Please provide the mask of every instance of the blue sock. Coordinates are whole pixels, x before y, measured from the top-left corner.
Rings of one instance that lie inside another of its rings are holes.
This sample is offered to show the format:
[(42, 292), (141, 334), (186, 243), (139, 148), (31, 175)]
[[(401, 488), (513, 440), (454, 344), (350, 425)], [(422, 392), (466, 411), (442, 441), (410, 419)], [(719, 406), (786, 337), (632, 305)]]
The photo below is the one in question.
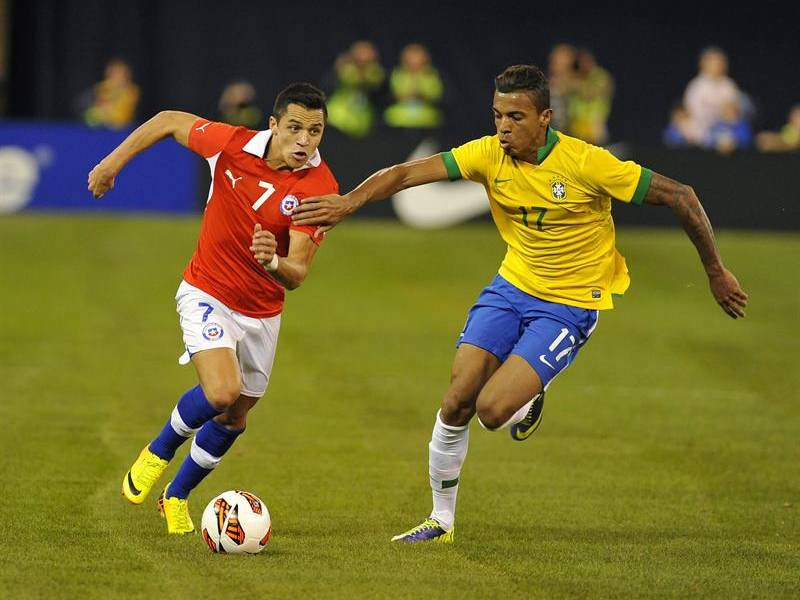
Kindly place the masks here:
[(169, 485), (168, 493), (169, 497), (187, 498), (189, 494), (218, 464), (223, 456), (230, 448), (236, 439), (245, 429), (231, 430), (211, 419), (203, 425), (193, 440), (189, 456), (185, 459), (175, 477)]
[(164, 460), (171, 460), (179, 446), (198, 431), (200, 427), (210, 419), (220, 414), (207, 400), (201, 386), (197, 385), (184, 393), (173, 410), (171, 416), (159, 434), (149, 445), (149, 450)]

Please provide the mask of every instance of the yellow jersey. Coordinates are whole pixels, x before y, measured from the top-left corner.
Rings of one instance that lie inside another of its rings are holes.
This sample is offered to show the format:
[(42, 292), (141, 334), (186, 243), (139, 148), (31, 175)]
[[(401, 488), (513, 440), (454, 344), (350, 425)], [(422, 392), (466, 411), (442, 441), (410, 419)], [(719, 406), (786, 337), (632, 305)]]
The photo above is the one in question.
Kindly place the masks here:
[(502, 238), (507, 243), (507, 252), (499, 270), (501, 276), (523, 291), (544, 300), (589, 309), (613, 309), (612, 294), (623, 294), (631, 282), (624, 259), (615, 249), (615, 229), (611, 214), (611, 198), (640, 205), (650, 185), (653, 172), (631, 161), (620, 161), (606, 150), (548, 128), (545, 145), (538, 150), (537, 165), (516, 160), (505, 154), (496, 135), (476, 139), (442, 154), (449, 180), (466, 179), (483, 184), (489, 199), (492, 216)]

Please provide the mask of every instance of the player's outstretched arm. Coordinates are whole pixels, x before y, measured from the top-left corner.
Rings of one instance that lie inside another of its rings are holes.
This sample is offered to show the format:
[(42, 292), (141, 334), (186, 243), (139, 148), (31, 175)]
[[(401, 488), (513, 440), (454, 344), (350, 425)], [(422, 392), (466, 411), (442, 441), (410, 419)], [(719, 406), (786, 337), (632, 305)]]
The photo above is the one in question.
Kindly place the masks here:
[(376, 172), (344, 196), (334, 195), (307, 198), (295, 209), (292, 218), (296, 225), (318, 225), (331, 227), (369, 202), (385, 199), (405, 189), (425, 184), (449, 179), (442, 157), (438, 154), (430, 157), (391, 166)]
[(88, 175), (88, 188), (95, 198), (99, 198), (113, 188), (115, 178), (125, 165), (135, 156), (168, 136), (172, 136), (177, 142), (186, 147), (191, 126), (199, 118), (193, 114), (177, 111), (162, 111), (136, 129), (116, 148), (96, 165)]
[(262, 229), (260, 224), (255, 224), (251, 247), (254, 257), (266, 270), (288, 290), (293, 290), (299, 287), (305, 279), (318, 246), (309, 235), (301, 231), (289, 230), (290, 237), (288, 253), (286, 257), (280, 257), (276, 254), (277, 244), (275, 237), (272, 232)]
[(678, 218), (697, 250), (709, 279), (710, 288), (715, 299), (727, 314), (733, 318), (744, 317), (748, 296), (742, 289), (734, 275), (724, 267), (715, 241), (711, 224), (697, 196), (692, 188), (654, 172), (644, 203), (669, 206)]

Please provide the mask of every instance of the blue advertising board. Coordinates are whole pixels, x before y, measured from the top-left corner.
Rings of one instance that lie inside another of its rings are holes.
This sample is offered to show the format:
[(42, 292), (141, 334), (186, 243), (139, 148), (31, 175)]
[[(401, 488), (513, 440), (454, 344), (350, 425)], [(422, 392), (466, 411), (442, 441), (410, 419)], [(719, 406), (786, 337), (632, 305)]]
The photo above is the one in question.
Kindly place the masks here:
[(99, 161), (125, 139), (131, 130), (117, 131), (69, 124), (0, 122), (0, 214), (24, 210), (75, 211), (163, 212), (181, 213), (198, 211), (198, 160), (196, 156), (170, 139), (162, 141), (133, 159), (116, 179), (115, 188), (98, 201), (87, 190), (87, 174)]

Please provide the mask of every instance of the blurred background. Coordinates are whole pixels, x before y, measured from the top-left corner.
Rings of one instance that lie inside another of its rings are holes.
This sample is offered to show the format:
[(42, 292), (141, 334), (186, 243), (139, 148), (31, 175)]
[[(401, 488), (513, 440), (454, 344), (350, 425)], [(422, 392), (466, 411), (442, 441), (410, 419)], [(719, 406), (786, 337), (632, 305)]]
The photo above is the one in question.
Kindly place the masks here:
[[(162, 109), (177, 109), (253, 128), (263, 128), (276, 93), (292, 80), (318, 83), (329, 95), (331, 121), (322, 150), (345, 191), (376, 169), (406, 158), (416, 150), (437, 151), (492, 132), (490, 105), (494, 76), (511, 63), (539, 64), (551, 78), (555, 127), (696, 186), (718, 226), (796, 228), (800, 223), (797, 186), (788, 184), (787, 175), (800, 164), (800, 80), (795, 73), (800, 50), (798, 3), (767, 2), (735, 9), (702, 7), (690, 3), (590, 5), (567, 0), (552, 6), (523, 9), (459, 3), (386, 3), (364, 2), (325, 3), (301, 9), (287, 3), (234, 1), (229, 2), (57, 0), (0, 1), (0, 176), (6, 184), (0, 211), (39, 209), (200, 211), (204, 200), (205, 164), (166, 145), (131, 166), (130, 182), (105, 204), (92, 203), (75, 183), (132, 128)], [(144, 196), (139, 177), (159, 178), (168, 175), (171, 190), (162, 197)], [(671, 215), (646, 215), (621, 208), (618, 220), (654, 224), (671, 222)], [(370, 208), (366, 214), (392, 217), (389, 203)]]

